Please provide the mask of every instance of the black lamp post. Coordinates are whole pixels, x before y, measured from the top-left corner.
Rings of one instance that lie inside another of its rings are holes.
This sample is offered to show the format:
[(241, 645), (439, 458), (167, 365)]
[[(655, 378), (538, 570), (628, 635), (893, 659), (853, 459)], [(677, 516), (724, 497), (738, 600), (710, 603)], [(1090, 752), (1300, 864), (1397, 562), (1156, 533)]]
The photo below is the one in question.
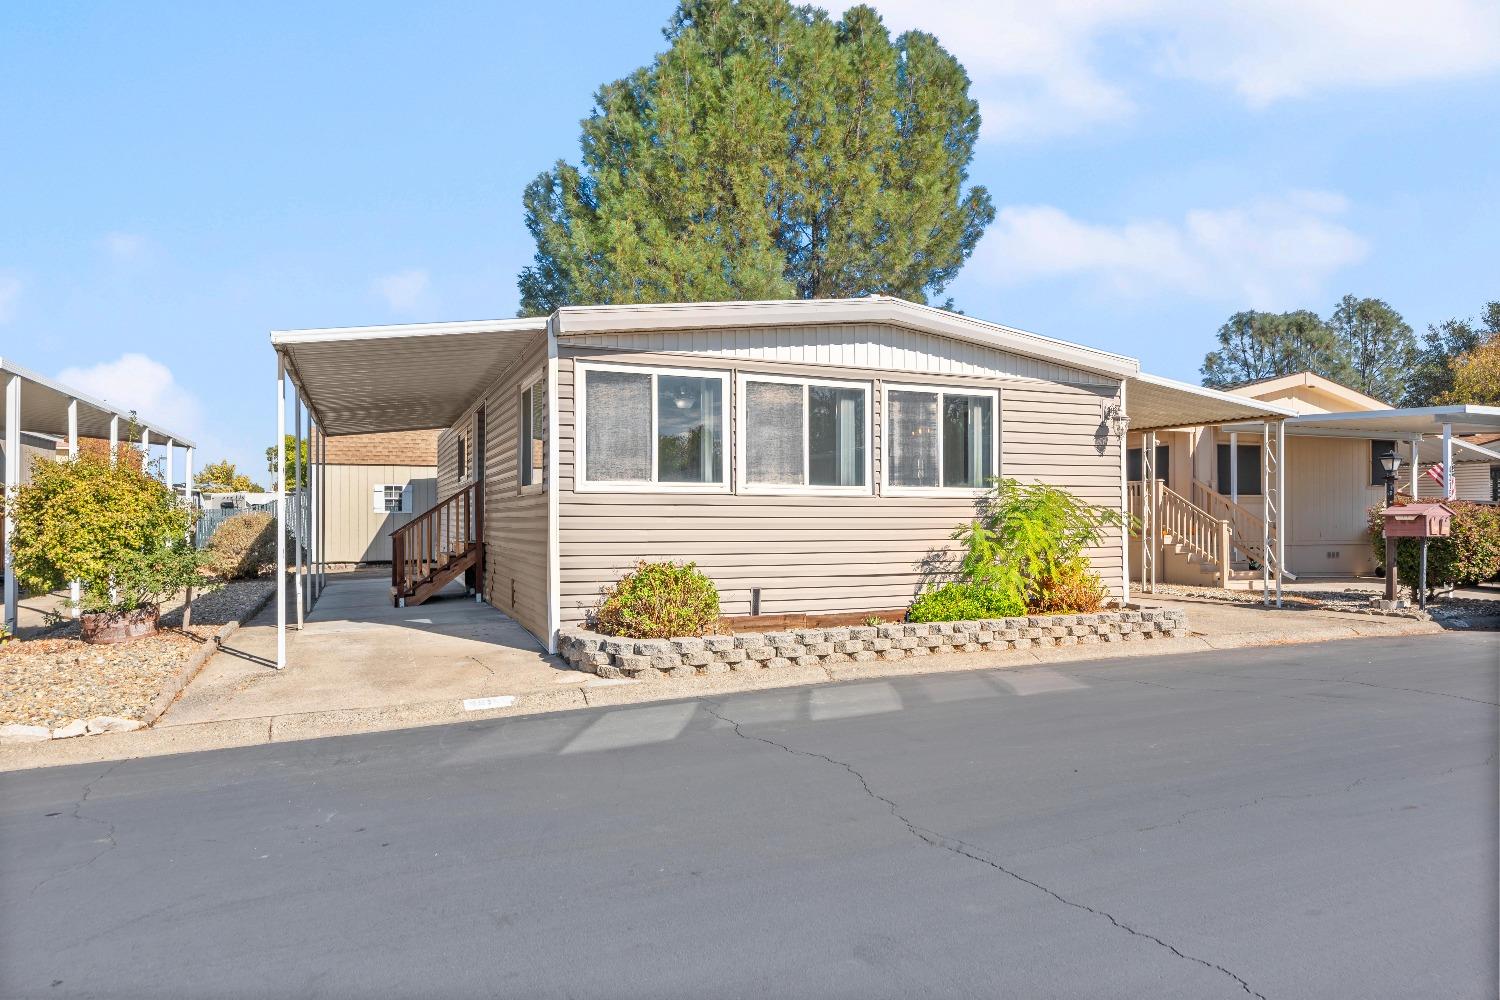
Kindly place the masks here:
[(1379, 460), (1384, 472), (1386, 491), (1386, 507), (1393, 506), (1395, 498), (1395, 485), (1401, 462), (1400, 458), (1392, 448), (1380, 456)]

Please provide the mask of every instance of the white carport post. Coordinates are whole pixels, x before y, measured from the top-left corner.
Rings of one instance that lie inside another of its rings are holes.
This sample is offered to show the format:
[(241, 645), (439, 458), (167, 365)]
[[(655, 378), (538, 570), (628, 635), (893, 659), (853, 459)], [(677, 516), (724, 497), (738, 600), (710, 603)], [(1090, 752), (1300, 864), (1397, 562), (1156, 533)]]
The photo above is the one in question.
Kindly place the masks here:
[(276, 578), (277, 634), (276, 669), (283, 669), (286, 665), (286, 580), (287, 558), (286, 544), (285, 463), (285, 360), (278, 351), (277, 362), (277, 421), (275, 466), (272, 471), (277, 515), (277, 563)]
[[(77, 459), (79, 452), (78, 427), (78, 400), (70, 397), (67, 412), (67, 453), (69, 461)], [(69, 599), (70, 617), (77, 619), (81, 613), (81, 582), (75, 578), (69, 582)]]
[(1444, 499), (1450, 500), (1456, 498), (1456, 486), (1454, 482), (1453, 473), (1452, 424), (1444, 423), (1442, 427), (1442, 455)]
[(110, 421), (109, 452), (109, 463), (111, 468), (117, 464), (117, 455), (119, 444), (119, 419), (118, 415), (112, 415)]
[(193, 473), (195, 450), (190, 446), (184, 449), (184, 460), (185, 464), (184, 477), (184, 499), (192, 509), (196, 509), (193, 499)]
[(1154, 594), (1156, 589), (1157, 564), (1160, 546), (1160, 534), (1156, 521), (1158, 498), (1157, 476), (1155, 464), (1156, 440), (1154, 431), (1146, 431), (1142, 440), (1142, 512), (1143, 516), (1142, 545), (1142, 592)]
[(1269, 421), (1264, 421), (1262, 427), (1261, 472), (1262, 513), (1261, 521), (1262, 533), (1260, 550), (1262, 569), (1262, 583), (1263, 605), (1269, 605), (1271, 562), (1271, 519), (1270, 492), (1271, 488), (1270, 475), (1270, 448), (1271, 438)]
[[(21, 475), (20, 428), (21, 414), (21, 375), (11, 374), (5, 384), (5, 426), (4, 491), (7, 501), (13, 500)], [(18, 584), (14, 569), (13, 539), (15, 526), (8, 502), (3, 521), (4, 551), (4, 625), (13, 636), (18, 630)]]
[(324, 505), (325, 473), (322, 460), (325, 437), (320, 423), (314, 425), (313, 436), (313, 466), (314, 476), (312, 530), (314, 569), (314, 599), (320, 598), (324, 584), (323, 569), (323, 533), (322, 517)]
[(1409, 474), (1410, 478), (1411, 496), (1414, 501), (1418, 499), (1418, 495), (1420, 479), (1420, 464), (1419, 449), (1420, 435), (1412, 435), (1409, 442), (1410, 450)]
[(1235, 505), (1239, 505), (1239, 485), (1237, 451), (1238, 447), (1238, 432), (1230, 431), (1229, 456), (1231, 500)]
[(299, 631), (303, 628), (305, 610), (304, 567), (305, 533), (302, 474), (302, 419), (303, 403), (299, 389), (294, 405), (294, 514), (295, 533), (294, 537), (295, 553), (295, 596), (297, 608), (297, 627)]
[(1285, 502), (1285, 420), (1278, 420), (1277, 424), (1276, 437), (1276, 601), (1278, 608), (1282, 606), (1282, 584), (1284, 573), (1286, 503)]
[(165, 475), (165, 482), (168, 488), (169, 492), (175, 492), (174, 481), (174, 461), (175, 439), (169, 437), (166, 442), (165, 463), (164, 469)]
[(142, 472), (149, 475), (148, 462), (149, 464), (150, 432), (149, 428), (143, 428), (141, 433), (140, 450), (142, 458), (141, 463)]

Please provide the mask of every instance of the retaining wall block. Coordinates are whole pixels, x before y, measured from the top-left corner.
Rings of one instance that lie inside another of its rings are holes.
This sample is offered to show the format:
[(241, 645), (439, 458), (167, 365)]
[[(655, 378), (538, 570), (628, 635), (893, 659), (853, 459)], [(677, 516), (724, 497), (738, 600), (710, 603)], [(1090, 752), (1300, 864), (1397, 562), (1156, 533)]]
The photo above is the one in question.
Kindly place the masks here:
[(878, 634), (877, 628), (873, 626), (857, 626), (849, 628), (849, 639), (862, 641), (876, 638)]
[(874, 660), (878, 658), (878, 654), (871, 650), (860, 650), (849, 654), (852, 660), (858, 662), (866, 662)]
[(709, 651), (715, 653), (721, 653), (737, 648), (737, 638), (732, 636), (710, 636), (704, 638), (705, 648)]
[(828, 641), (812, 641), (806, 644), (807, 654), (813, 656), (825, 656), (835, 652), (835, 643)]
[(778, 656), (774, 656), (764, 662), (767, 669), (785, 669), (791, 667), (793, 664), (791, 660), (787, 658)]
[(704, 639), (693, 637), (679, 638), (668, 640), (671, 651), (680, 654), (693, 654), (705, 651), (707, 647)]

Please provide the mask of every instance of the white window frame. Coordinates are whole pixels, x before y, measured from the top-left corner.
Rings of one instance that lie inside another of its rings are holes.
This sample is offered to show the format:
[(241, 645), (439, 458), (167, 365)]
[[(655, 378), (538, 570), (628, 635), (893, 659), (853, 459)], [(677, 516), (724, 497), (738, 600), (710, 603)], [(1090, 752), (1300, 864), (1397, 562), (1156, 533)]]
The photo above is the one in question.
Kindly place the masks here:
[[(874, 494), (873, 465), (873, 426), (874, 420), (872, 383), (868, 381), (844, 380), (813, 377), (764, 374), (739, 370), (736, 383), (736, 482), (739, 494), (756, 495), (813, 495), (870, 496)], [(747, 475), (747, 434), (749, 430), (745, 415), (747, 392), (746, 386), (750, 381), (800, 385), (804, 387), (802, 414), (802, 469), (804, 480), (810, 478), (810, 412), (808, 387), (816, 385), (861, 390), (864, 396), (865, 418), (863, 486), (837, 486), (815, 485), (805, 482), (799, 485), (757, 484), (749, 482)]]
[[(412, 488), (410, 484), (380, 483), (372, 485), (372, 498), (375, 489), (379, 489), (382, 501), (382, 506), (372, 512), (383, 515), (411, 513)], [(385, 505), (389, 499), (388, 492), (398, 488), (401, 492), (398, 510), (390, 510)]]
[[(730, 414), (731, 371), (718, 369), (665, 367), (652, 365), (630, 365), (577, 360), (574, 364), (575, 430), (575, 475), (574, 488), (575, 492), (611, 492), (679, 494), (727, 494), (731, 492), (729, 455), (732, 445)], [(595, 480), (588, 477), (586, 427), (587, 409), (586, 374), (591, 371), (643, 374), (651, 376), (650, 466), (653, 478), (649, 480)], [(664, 483), (656, 481), (658, 470), (658, 446), (657, 377), (662, 375), (717, 379), (721, 382), (720, 422), (722, 438), (719, 483)]]
[[(1001, 421), (1000, 394), (998, 389), (939, 384), (882, 382), (882, 494), (896, 496), (918, 496), (975, 498), (985, 495), (990, 487), (950, 487), (942, 485), (945, 478), (945, 450), (943, 446), (943, 396), (987, 397), (991, 400), (992, 426), (991, 461), (992, 477), (1002, 476), (1001, 455)], [(939, 485), (931, 487), (892, 485), (890, 478), (892, 468), (889, 394), (893, 391), (936, 393), (939, 397), (938, 441)]]
[[(546, 432), (544, 436), (543, 463), (539, 471), (535, 466), (532, 470), (534, 479), (540, 474), (539, 480), (528, 484), (521, 482), (521, 456), (529, 451), (530, 439), (523, 439), (518, 441), (516, 480), (518, 485), (518, 494), (523, 495), (539, 494), (546, 491), (548, 470), (546, 465), (548, 450), (546, 443), (552, 433), (552, 415), (546, 410), (546, 368), (538, 367), (529, 378), (522, 381), (517, 397), (519, 402), (525, 402), (526, 394), (541, 385), (543, 396), (543, 414), (546, 421)], [(529, 412), (523, 412), (522, 419), (518, 419), (518, 436), (522, 426), (529, 426)]]

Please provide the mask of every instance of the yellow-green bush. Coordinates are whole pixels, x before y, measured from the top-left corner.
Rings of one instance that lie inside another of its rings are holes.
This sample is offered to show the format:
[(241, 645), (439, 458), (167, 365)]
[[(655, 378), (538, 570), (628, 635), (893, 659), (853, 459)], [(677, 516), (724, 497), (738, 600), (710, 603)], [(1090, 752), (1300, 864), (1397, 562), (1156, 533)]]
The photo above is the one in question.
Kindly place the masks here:
[(622, 579), (604, 592), (594, 614), (595, 628), (602, 633), (633, 638), (664, 638), (700, 636), (715, 631), (720, 615), (719, 595), (713, 582), (692, 564), (641, 561)]

